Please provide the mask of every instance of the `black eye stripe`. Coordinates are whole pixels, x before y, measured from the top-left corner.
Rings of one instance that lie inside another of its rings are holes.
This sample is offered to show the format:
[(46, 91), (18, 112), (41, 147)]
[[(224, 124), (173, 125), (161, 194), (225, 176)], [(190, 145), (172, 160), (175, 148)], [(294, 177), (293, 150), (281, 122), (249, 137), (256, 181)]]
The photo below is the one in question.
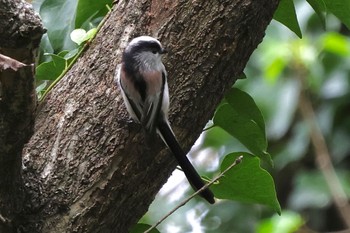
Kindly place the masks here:
[(139, 41), (138, 44), (133, 47), (132, 52), (151, 51), (149, 52), (156, 53), (161, 51), (161, 47), (157, 42), (153, 41)]

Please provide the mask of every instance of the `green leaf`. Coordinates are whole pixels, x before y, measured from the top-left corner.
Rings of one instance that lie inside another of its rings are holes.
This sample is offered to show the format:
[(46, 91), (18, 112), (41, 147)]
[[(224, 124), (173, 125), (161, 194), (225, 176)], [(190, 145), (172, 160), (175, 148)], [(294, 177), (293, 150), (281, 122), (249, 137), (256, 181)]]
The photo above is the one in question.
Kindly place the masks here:
[(286, 59), (281, 57), (276, 57), (265, 69), (265, 76), (270, 82), (274, 83), (285, 68), (286, 66)]
[(281, 23), (287, 27), (292, 31), (300, 38), (302, 38), (302, 34), (300, 28), (297, 17), (293, 0), (281, 0), (277, 9), (274, 15), (274, 19)]
[(304, 221), (300, 214), (290, 211), (282, 211), (284, 212), (280, 216), (274, 215), (274, 216), (263, 221), (258, 225), (257, 229), (257, 233), (281, 233), (279, 232), (288, 233), (293, 233), (298, 231), (298, 229), (304, 225)]
[(78, 28), (83, 26), (83, 25), (86, 21), (90, 21), (94, 18), (100, 17), (106, 15), (108, 9), (105, 5), (112, 5), (113, 0), (97, 0), (99, 1), (93, 0), (79, 0), (78, 2), (76, 19), (75, 20), (75, 27)]
[(350, 9), (350, 1), (348, 0), (324, 0), (325, 3), (328, 11), (335, 15), (337, 17), (342, 21), (342, 23), (346, 25), (349, 30), (350, 28), (350, 19), (349, 15)]
[(86, 37), (87, 33), (86, 32), (84, 29), (78, 28), (80, 29), (76, 29), (71, 32), (70, 35), (71, 40), (77, 44), (80, 45), (87, 40)]
[(44, 62), (39, 65), (36, 69), (36, 79), (39, 80), (54, 80), (58, 77), (59, 77), (61, 73), (65, 70), (66, 66), (66, 60), (63, 58), (57, 55), (53, 54), (47, 54), (45, 55), (49, 55), (52, 57), (52, 61), (48, 62)]
[(77, 0), (71, 0), (67, 1), (63, 0), (45, 0), (42, 4), (40, 8), (40, 15), (43, 21), (44, 26), (48, 30), (47, 32), (49, 40), (55, 52), (61, 51), (66, 49), (71, 50), (76, 47), (74, 43), (70, 40), (69, 34), (74, 29), (74, 25), (77, 6)]
[(265, 148), (266, 150), (267, 146), (265, 134), (265, 124), (264, 119), (258, 107), (253, 99), (250, 95), (243, 91), (237, 88), (232, 88), (229, 93), (225, 96), (225, 98), (230, 105), (238, 111), (241, 116), (245, 117), (250, 119), (256, 123), (263, 133), (263, 137), (265, 142)]
[(226, 95), (225, 100), (228, 102), (219, 106), (214, 116), (213, 120), (215, 125), (220, 127), (236, 138), (254, 154), (260, 157), (272, 165), (272, 161), (270, 156), (267, 152), (267, 143), (265, 131), (265, 124), (261, 113), (254, 101), (248, 94), (236, 88), (232, 88), (230, 92)]
[(349, 44), (350, 44), (345, 36), (342, 35), (337, 33), (331, 33), (331, 32), (325, 34), (322, 39), (322, 43), (324, 50), (334, 53), (341, 56), (349, 56), (350, 52), (350, 48)]
[(86, 35), (86, 39), (89, 40), (93, 38), (96, 34), (97, 32), (97, 28), (93, 28), (89, 30)]
[[(139, 223), (135, 225), (130, 229), (129, 233), (143, 233), (151, 227), (150, 225), (141, 223)], [(161, 233), (156, 229), (154, 229), (149, 232), (151, 233)]]
[(307, 1), (310, 5), (313, 8), (320, 19), (323, 27), (325, 30), (326, 26), (325, 26), (326, 24), (325, 15), (326, 7), (325, 2), (322, 0), (307, 0)]
[(325, 14), (327, 13), (331, 13), (338, 17), (340, 21), (344, 24), (350, 29), (350, 19), (349, 15), (350, 9), (350, 1), (344, 0), (307, 0), (307, 1), (312, 7), (314, 9), (318, 16), (321, 20), (324, 27), (325, 27)]
[(242, 152), (236, 152), (226, 156), (223, 161), (221, 167), (221, 171), (223, 171), (233, 163), (237, 157), (243, 155), (243, 159), (241, 163), (235, 166), (222, 177), (217, 184), (214, 184), (211, 188), (217, 198), (234, 200), (249, 203), (256, 203), (266, 205), (274, 209), (277, 213), (281, 214), (281, 209), (277, 198), (273, 179), (268, 172), (260, 167), (260, 159), (248, 153)]
[(47, 56), (44, 56), (45, 53), (53, 53), (54, 51), (54, 50), (48, 37), (47, 33), (42, 36), (42, 38), (40, 44), (39, 64), (43, 62), (46, 62), (50, 61), (51, 58)]
[(97, 30), (96, 28), (92, 28), (87, 32), (83, 29), (76, 29), (71, 32), (70, 36), (72, 41), (79, 45), (80, 45), (86, 41), (87, 41), (94, 37), (97, 32)]
[(38, 98), (39, 99), (40, 99), (46, 88), (48, 84), (48, 81), (46, 80), (44, 80), (41, 84), (36, 86), (36, 91)]
[(220, 127), (213, 127), (205, 133), (205, 136), (203, 142), (203, 147), (211, 147), (217, 149), (218, 149), (224, 145), (232, 142), (232, 136), (230, 135)]
[[(65, 50), (62, 51), (57, 54), (57, 57), (58, 56), (62, 58), (63, 58), (71, 51)], [(55, 54), (50, 53), (46, 53), (45, 55), (56, 56)]]
[(74, 49), (70, 51), (66, 54), (65, 53), (64, 59), (68, 60), (74, 57), (78, 54), (79, 50), (79, 48), (75, 48), (77, 49)]

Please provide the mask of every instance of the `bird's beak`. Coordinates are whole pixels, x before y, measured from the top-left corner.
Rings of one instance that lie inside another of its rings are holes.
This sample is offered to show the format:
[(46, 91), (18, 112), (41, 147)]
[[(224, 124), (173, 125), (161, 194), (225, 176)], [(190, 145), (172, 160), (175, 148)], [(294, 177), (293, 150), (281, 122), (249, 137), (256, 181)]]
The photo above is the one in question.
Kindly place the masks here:
[(160, 52), (160, 54), (164, 54), (169, 52), (168, 51), (166, 48), (162, 48)]

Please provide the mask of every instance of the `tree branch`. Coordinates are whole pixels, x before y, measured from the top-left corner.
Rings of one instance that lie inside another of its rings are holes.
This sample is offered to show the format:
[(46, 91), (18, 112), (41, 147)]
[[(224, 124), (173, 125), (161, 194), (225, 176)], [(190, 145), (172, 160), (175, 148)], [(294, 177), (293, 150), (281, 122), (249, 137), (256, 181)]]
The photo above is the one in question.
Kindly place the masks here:
[(348, 229), (350, 229), (350, 207), (347, 196), (337, 175), (332, 163), (331, 156), (328, 149), (325, 139), (318, 125), (316, 116), (310, 100), (305, 92), (306, 88), (305, 80), (306, 76), (300, 77), (302, 85), (302, 90), (303, 90), (300, 94), (299, 106), (301, 114), (303, 118), (308, 124), (310, 128), (309, 131), (311, 142), (315, 152), (315, 159), (317, 166), (320, 170), (323, 175), (328, 186), (333, 200), (341, 218)]
[(146, 212), (149, 205), (160, 188), (164, 184), (177, 164), (159, 138), (148, 149), (145, 145), (141, 131), (126, 123), (128, 117), (119, 92), (113, 81), (115, 67), (120, 60), (122, 49), (130, 39), (136, 36), (146, 34), (158, 37), (171, 51), (165, 62), (169, 75), (169, 82), (171, 97), (171, 108), (170, 121), (180, 142), (187, 151), (198, 137), (207, 121), (211, 118), (216, 107), (225, 93), (241, 73), (252, 52), (260, 42), (277, 6), (278, 0), (256, 0), (193, 1), (129, 0), (116, 3), (109, 17), (90, 47), (65, 76), (51, 91), (40, 106), (35, 123), (35, 132), (23, 152), (23, 176), (25, 187), (26, 200), (21, 228), (23, 232), (126, 232)]
[[(30, 4), (19, 0), (0, 0), (0, 108), (0, 214), (13, 223), (18, 213), (22, 207), (23, 196), (21, 178), (21, 154), (23, 147), (33, 132), (34, 120), (34, 113), (36, 105), (34, 81), (33, 65), (35, 58), (35, 51), (37, 50), (41, 36), (44, 32), (40, 19), (34, 12)], [(6, 232), (11, 231), (10, 227), (0, 224), (0, 232)]]

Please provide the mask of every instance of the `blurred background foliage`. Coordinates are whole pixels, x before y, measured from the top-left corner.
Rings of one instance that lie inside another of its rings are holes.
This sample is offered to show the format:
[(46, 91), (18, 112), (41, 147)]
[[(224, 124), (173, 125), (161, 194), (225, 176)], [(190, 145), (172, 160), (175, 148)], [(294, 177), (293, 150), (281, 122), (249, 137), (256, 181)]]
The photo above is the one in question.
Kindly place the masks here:
[[(194, 200), (174, 214), (159, 227), (160, 232), (184, 232), (247, 233), (252, 232), (267, 233), (306, 232), (335, 232), (347, 229), (340, 216), (325, 178), (317, 164), (315, 151), (310, 138), (310, 123), (301, 112), (300, 96), (304, 92), (314, 111), (318, 125), (326, 142), (336, 174), (347, 197), (350, 196), (350, 49), (349, 30), (332, 14), (325, 15), (324, 23), (305, 1), (295, 1), (297, 10), (298, 20), (303, 35), (302, 39), (279, 23), (273, 21), (267, 30), (265, 38), (251, 57), (245, 71), (247, 78), (236, 82), (235, 86), (251, 95), (259, 107), (265, 119), (269, 147), (268, 151), (272, 155), (275, 167), (269, 170), (275, 179), (277, 193), (282, 209), (282, 215), (278, 216), (272, 210), (265, 207), (230, 201), (221, 201), (212, 207), (198, 199)], [(215, 127), (204, 132), (192, 149), (191, 154), (196, 167), (209, 168), (201, 173), (217, 174), (217, 168), (225, 154), (235, 151), (246, 151), (245, 147), (222, 129)], [(190, 188), (181, 172), (175, 170), (174, 174), (160, 192), (143, 221), (153, 223), (165, 214), (172, 207), (179, 196)]]
[[(344, 230), (346, 227), (339, 214), (339, 209), (334, 201), (334, 196), (339, 190), (331, 190), (324, 174), (320, 168), (315, 151), (321, 146), (311, 140), (312, 121), (317, 122), (316, 129), (320, 129), (330, 155), (332, 163), (343, 192), (339, 194), (348, 198), (350, 194), (349, 156), (350, 152), (350, 72), (350, 49), (349, 30), (334, 16), (323, 12), (323, 3), (332, 4), (333, 13), (349, 26), (349, 18), (345, 15), (350, 11), (348, 2), (343, 9), (338, 3), (343, 0), (319, 0), (295, 1), (296, 11), (290, 0), (281, 0), (281, 5), (289, 14), (276, 13), (275, 19), (287, 26), (289, 29), (273, 20), (266, 32), (266, 36), (252, 56), (244, 72), (247, 79), (242, 79), (236, 82), (235, 86), (251, 95), (260, 109), (265, 120), (267, 139), (269, 143), (268, 151), (274, 162), (274, 168), (262, 163), (263, 167), (272, 175), (275, 181), (277, 196), (282, 208), (282, 216), (277, 215), (274, 209), (254, 204), (247, 204), (236, 201), (221, 200), (212, 206), (197, 198), (178, 210), (158, 227), (159, 232), (228, 233), (248, 233), (327, 232)], [(84, 42), (94, 37), (88, 34), (92, 29), (96, 29), (111, 5), (113, 0), (71, 0), (67, 1), (47, 0), (34, 0), (33, 5), (40, 14), (48, 33), (42, 39), (37, 76), (37, 90), (39, 98), (50, 84), (65, 72), (84, 46)], [(229, 133), (209, 122), (207, 128), (193, 147), (190, 154), (199, 173), (213, 178), (220, 173), (219, 168), (226, 155), (237, 151), (248, 152), (248, 149)], [(148, 224), (153, 224), (166, 214), (192, 191), (181, 171), (176, 170), (141, 221)], [(302, 109), (306, 105), (314, 118)], [(288, 18), (298, 13), (298, 20)]]

